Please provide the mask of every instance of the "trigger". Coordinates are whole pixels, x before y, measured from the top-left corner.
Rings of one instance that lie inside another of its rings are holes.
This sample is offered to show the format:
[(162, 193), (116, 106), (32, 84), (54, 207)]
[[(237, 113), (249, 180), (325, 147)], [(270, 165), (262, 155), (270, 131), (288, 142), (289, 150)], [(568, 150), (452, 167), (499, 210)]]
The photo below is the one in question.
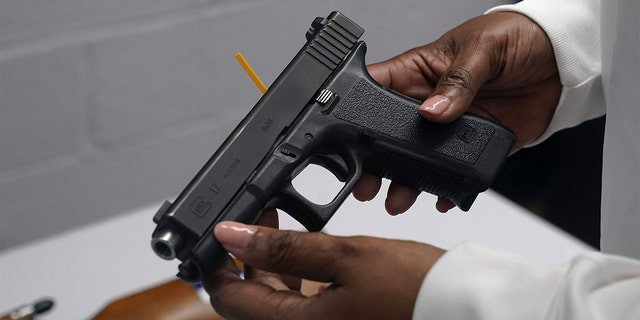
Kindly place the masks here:
[(342, 157), (336, 154), (317, 154), (313, 156), (310, 162), (317, 165), (323, 167), (333, 174), (340, 182), (344, 182), (348, 179), (349, 175), (349, 169), (346, 163)]

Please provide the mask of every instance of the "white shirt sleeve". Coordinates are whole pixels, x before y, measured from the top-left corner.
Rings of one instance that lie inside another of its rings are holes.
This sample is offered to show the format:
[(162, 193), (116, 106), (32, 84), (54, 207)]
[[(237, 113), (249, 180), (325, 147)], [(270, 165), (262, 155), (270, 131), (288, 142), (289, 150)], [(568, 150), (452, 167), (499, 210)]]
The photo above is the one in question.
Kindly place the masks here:
[[(598, 319), (617, 320), (640, 320), (640, 260), (594, 252), (577, 256), (567, 265), (551, 266), (536, 264), (514, 255), (486, 248), (473, 244), (463, 244), (454, 248), (440, 258), (424, 279), (418, 295), (414, 310), (414, 319), (431, 319), (444, 320), (459, 319), (496, 320), (507, 319), (590, 320)], [(603, 114), (605, 105), (602, 84), (600, 35), (600, 2), (596, 0), (525, 0), (517, 4), (497, 7), (489, 11), (514, 11), (524, 14), (540, 25), (548, 35), (552, 43), (560, 74), (563, 91), (558, 107), (548, 129), (536, 142), (540, 142), (555, 132)], [(632, 220), (638, 212), (636, 208), (628, 208)], [(623, 223), (634, 223), (630, 220), (619, 220)]]
[(600, 3), (598, 0), (563, 1), (553, 0), (526, 0), (516, 4), (500, 6), (493, 8), (487, 12), (508, 11), (517, 12), (527, 16), (538, 24), (547, 34), (552, 44), (560, 75), (563, 90), (554, 116), (546, 131), (535, 141), (528, 146), (535, 145), (545, 140), (554, 133), (563, 129), (575, 126), (587, 120), (595, 118), (604, 114), (605, 106), (601, 75)]
[(593, 252), (578, 256), (569, 265), (555, 266), (547, 266), (534, 264), (521, 257), (483, 247), (475, 244), (465, 243), (454, 248), (444, 255), (432, 268), (422, 284), (414, 311), (413, 319), (436, 319), (441, 320), (456, 319), (499, 320), (503, 319), (594, 320), (640, 319), (640, 262), (632, 259)]

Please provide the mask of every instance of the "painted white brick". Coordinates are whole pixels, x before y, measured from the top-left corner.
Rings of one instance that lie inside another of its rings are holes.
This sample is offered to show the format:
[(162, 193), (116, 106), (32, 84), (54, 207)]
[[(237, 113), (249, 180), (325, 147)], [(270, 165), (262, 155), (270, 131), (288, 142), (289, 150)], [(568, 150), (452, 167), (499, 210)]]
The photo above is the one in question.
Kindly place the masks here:
[(34, 37), (44, 37), (70, 31), (135, 17), (149, 15), (178, 10), (184, 7), (207, 3), (208, 0), (77, 0), (0, 0), (0, 28), (3, 34), (0, 42), (2, 46)]
[[(232, 55), (237, 51), (243, 51), (266, 83), (273, 80), (304, 42), (304, 34), (313, 17), (327, 14), (334, 9), (343, 10), (370, 31), (364, 36), (371, 39), (370, 62), (387, 58), (409, 48), (407, 43), (418, 44), (439, 36), (451, 22), (447, 19), (438, 19), (434, 13), (429, 28), (425, 28), (418, 39), (406, 36), (406, 26), (423, 26), (424, 12), (430, 7), (423, 2), (409, 1), (407, 7), (417, 10), (392, 10), (397, 4), (386, 1), (369, 1), (367, 6), (362, 5), (362, 1), (343, 1), (311, 2), (283, 1), (226, 14), (206, 14), (191, 21), (146, 33), (124, 36), (100, 42), (93, 49), (97, 80), (95, 84), (97, 92), (96, 124), (94, 134), (95, 141), (104, 144), (159, 130), (173, 124), (211, 114), (246, 108), (255, 102), (253, 93), (248, 100), (246, 92), (253, 90)], [(444, 5), (447, 1), (441, 0), (439, 5)]]
[(51, 157), (72, 153), (78, 149), (86, 131), (86, 91), (85, 80), (86, 62), (83, 49), (77, 46), (2, 61), (0, 65), (0, 106), (2, 115), (0, 119), (0, 162), (2, 172)]
[[(163, 130), (169, 126), (205, 116), (231, 112), (245, 114), (258, 99), (260, 95), (233, 57), (234, 52), (249, 48), (248, 58), (262, 56), (263, 67), (274, 65), (267, 57), (278, 56), (283, 47), (274, 45), (271, 39), (264, 38), (265, 29), (273, 31), (272, 38), (296, 35), (290, 42), (299, 47), (304, 41), (306, 26), (298, 30), (280, 29), (275, 26), (262, 27), (261, 22), (269, 25), (267, 18), (255, 19), (260, 10), (248, 10), (221, 15), (213, 11), (194, 20), (164, 29), (154, 30), (147, 33), (130, 35), (103, 41), (92, 46), (92, 53), (96, 77), (95, 83), (96, 97), (95, 124), (93, 134), (94, 141), (100, 144), (116, 143), (126, 139)], [(266, 82), (285, 66), (290, 55), (272, 68), (272, 72), (265, 76), (256, 63), (257, 69)], [(261, 7), (277, 10), (286, 6), (277, 4)], [(212, 127), (219, 124), (214, 121), (219, 117), (213, 117)], [(291, 47), (293, 52), (298, 49)]]
[[(149, 203), (161, 203), (165, 200), (170, 200), (187, 185), (189, 181), (208, 159), (240, 119), (227, 120), (227, 125), (204, 131), (196, 131), (151, 143), (122, 148), (118, 153), (101, 154), (73, 165), (36, 175), (32, 175), (0, 185), (0, 209), (2, 221), (0, 225), (0, 250), (87, 224), (95, 223)], [(148, 223), (153, 224), (151, 215)]]
[[(226, 71), (215, 56), (215, 52), (207, 50), (207, 42), (213, 41), (212, 36), (221, 25), (216, 26), (215, 20), (206, 20), (186, 23), (172, 28), (158, 30), (148, 33), (121, 37), (101, 42), (92, 47), (95, 75), (95, 122), (93, 137), (97, 143), (104, 144), (139, 135), (154, 129), (163, 130), (168, 126), (229, 110), (237, 112), (238, 103), (242, 103), (243, 95), (233, 95), (229, 90), (232, 84), (226, 82)], [(245, 111), (254, 103), (245, 100)], [(232, 66), (233, 55), (228, 55), (228, 64)], [(236, 67), (237, 74), (242, 71)]]

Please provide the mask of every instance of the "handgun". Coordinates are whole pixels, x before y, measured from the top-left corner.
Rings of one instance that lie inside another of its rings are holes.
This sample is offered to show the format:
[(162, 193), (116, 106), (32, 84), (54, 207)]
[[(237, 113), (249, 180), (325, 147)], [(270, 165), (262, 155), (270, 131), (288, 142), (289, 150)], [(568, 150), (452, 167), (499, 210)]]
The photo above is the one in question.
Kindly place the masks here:
[[(157, 255), (168, 260), (177, 258), (181, 261), (177, 276), (188, 282), (202, 282), (227, 253), (214, 237), (212, 229), (218, 222), (231, 220), (253, 225), (265, 208), (278, 208), (290, 215), (310, 231), (320, 231), (349, 195), (365, 171), (410, 187), (449, 199), (463, 211), (468, 211), (479, 193), (488, 189), (515, 143), (514, 134), (506, 127), (477, 115), (465, 114), (453, 123), (443, 124), (430, 122), (419, 115), (420, 102), (380, 85), (367, 72), (365, 61), (366, 45), (360, 38), (365, 30), (341, 13), (335, 11), (326, 17), (315, 18), (306, 34), (307, 41), (255, 105), (173, 202), (165, 201), (152, 220), (157, 224), (152, 236), (151, 246)], [(304, 197), (293, 187), (292, 180), (310, 164), (322, 166), (344, 184), (328, 204), (317, 204)]]

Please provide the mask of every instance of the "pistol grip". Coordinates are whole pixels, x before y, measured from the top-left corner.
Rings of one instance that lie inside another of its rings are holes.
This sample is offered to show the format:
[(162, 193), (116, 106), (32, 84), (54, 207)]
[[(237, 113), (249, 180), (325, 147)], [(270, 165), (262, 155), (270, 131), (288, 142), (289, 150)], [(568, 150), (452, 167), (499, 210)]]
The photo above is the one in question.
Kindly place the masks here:
[(362, 143), (371, 153), (364, 165), (365, 170), (408, 186), (450, 199), (463, 211), (469, 210), (477, 195), (487, 189), (501, 167), (515, 141), (515, 137), (511, 131), (502, 125), (474, 115), (466, 114), (452, 123), (442, 124), (431, 122), (419, 115), (420, 102), (400, 94), (381, 85), (371, 78), (366, 69), (364, 58), (366, 47), (364, 43), (359, 43), (345, 62), (342, 68), (326, 88), (339, 96), (339, 101), (332, 113), (338, 119), (362, 129)]

